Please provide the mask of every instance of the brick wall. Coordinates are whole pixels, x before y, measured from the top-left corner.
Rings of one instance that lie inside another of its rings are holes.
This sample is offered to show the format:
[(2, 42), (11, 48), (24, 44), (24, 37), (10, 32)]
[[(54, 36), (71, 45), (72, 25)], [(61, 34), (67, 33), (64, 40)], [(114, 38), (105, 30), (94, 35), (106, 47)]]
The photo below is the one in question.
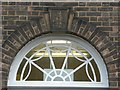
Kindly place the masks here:
[[(32, 18), (40, 16), (45, 12), (48, 12), (48, 8), (52, 7), (56, 7), (61, 6), (68, 8), (72, 8), (75, 14), (75, 17), (77, 17), (81, 19), (91, 23), (94, 27), (94, 25), (99, 28), (100, 31), (103, 32), (102, 34), (98, 34), (98, 37), (94, 38), (92, 42), (96, 44), (100, 42), (102, 40), (97, 38), (100, 37), (101, 37), (103, 33), (104, 33), (106, 38), (109, 39), (109, 43), (107, 43), (104, 39), (105, 44), (105, 47), (107, 47), (107, 49), (101, 48), (100, 51), (101, 49), (100, 53), (105, 57), (107, 63), (107, 67), (110, 69), (109, 74), (109, 78), (111, 79), (110, 86), (116, 88), (114, 87), (118, 88), (119, 80), (118, 82), (120, 72), (119, 71), (118, 73), (119, 69), (118, 59), (119, 61), (118, 53), (119, 55), (118, 51), (120, 48), (120, 43), (118, 35), (120, 34), (119, 29), (119, 12), (117, 11), (120, 11), (120, 3), (116, 2), (67, 2), (63, 3), (59, 2), (58, 3), (48, 2), (2, 2), (2, 27), (3, 43), (7, 40), (10, 35), (15, 31), (17, 27), (22, 25), (22, 24), (31, 20)], [(10, 57), (6, 57), (9, 58), (7, 62), (4, 62), (4, 69), (7, 68), (9, 68), (9, 66), (7, 66), (7, 63), (10, 63)], [(109, 51), (110, 53), (106, 55)], [(110, 44), (111, 42), (112, 44), (112, 45)], [(7, 48), (7, 47), (8, 46), (4, 47)], [(12, 50), (10, 51), (15, 51), (13, 50)], [(7, 74), (6, 77), (7, 79)], [(98, 48), (97, 46), (96, 48)]]
[[(104, 32), (110, 37), (111, 41), (117, 44), (116, 42), (118, 42), (118, 15), (119, 3), (117, 2), (83, 2), (73, 2), (69, 3), (67, 2), (62, 6), (69, 7), (73, 7), (76, 13), (76, 16), (81, 18), (94, 24), (101, 28), (103, 32)], [(61, 2), (60, 4), (56, 3), (57, 4), (50, 2), (52, 3), (47, 3), (41, 2), (43, 3), (31, 2), (2, 2), (2, 9), (3, 7), (2, 15), (3, 33), (3, 40), (7, 40), (5, 39), (15, 30), (13, 29), (25, 22), (30, 20), (33, 17), (40, 16), (42, 12), (46, 12), (44, 11), (48, 8), (46, 7), (51, 7), (62, 4)]]

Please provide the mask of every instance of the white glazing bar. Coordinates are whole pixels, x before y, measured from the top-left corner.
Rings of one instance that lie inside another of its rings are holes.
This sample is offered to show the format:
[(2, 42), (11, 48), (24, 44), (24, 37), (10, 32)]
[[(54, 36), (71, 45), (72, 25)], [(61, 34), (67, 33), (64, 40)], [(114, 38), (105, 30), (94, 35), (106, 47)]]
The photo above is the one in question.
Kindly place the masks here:
[(32, 59), (32, 61), (36, 61), (41, 59), (46, 53), (46, 50), (44, 54), (43, 52), (43, 55), (35, 59)]
[(39, 66), (33, 62), (31, 60), (31, 64), (35, 66), (37, 69), (41, 71), (45, 74), (52, 78), (46, 71)]
[[(80, 65), (71, 72), (66, 76), (64, 77), (66, 78), (74, 73), (81, 68), (89, 62), (87, 61), (86, 61)], [(91, 58), (88, 60), (91, 61), (93, 59)]]
[[(91, 68), (93, 73), (94, 79), (93, 81), (88, 72), (88, 65), (86, 71), (89, 78), (92, 82), (95, 81), (96, 83), (96, 75), (93, 67), (90, 61), (88, 59), (87, 61)], [(89, 59), (91, 60), (95, 58), (93, 58), (93, 57)], [(86, 65), (87, 65), (87, 64), (86, 63)]]
[(69, 48), (66, 56), (63, 64), (61, 70), (60, 75), (61, 75), (63, 70), (64, 70), (65, 67), (69, 56), (71, 49), (71, 45)]
[[(72, 48), (79, 52), (83, 57), (84, 55), (84, 57), (90, 65), (93, 72), (94, 78), (95, 83), (96, 81), (96, 77), (94, 69), (87, 57), (81, 52), (74, 48)], [(93, 58), (94, 57), (90, 58), (93, 59)]]
[(45, 78), (45, 81), (47, 81), (48, 77), (51, 76), (50, 78), (53, 79), (53, 76), (51, 75), (50, 74), (55, 71), (51, 70)]
[(24, 80), (23, 79), (23, 76), (26, 68), (29, 61), (26, 61), (26, 62), (22, 70), (21, 76), (20, 77), (20, 81)]
[(26, 80), (29, 76), (31, 72), (31, 63), (29, 63), (29, 70), (27, 75), (24, 80)]
[(28, 63), (30, 63), (35, 66), (38, 70), (42, 71), (44, 74), (48, 75), (48, 73), (46, 71), (36, 64), (31, 60), (26, 57), (24, 58), (30, 62)]
[(51, 55), (50, 50), (47, 44), (46, 42), (46, 44), (48, 55), (49, 56), (52, 67), (55, 73), (55, 75), (57, 75), (55, 65), (53, 59)]
[(76, 51), (81, 55), (87, 60), (89, 59), (80, 51), (75, 48), (72, 47), (72, 49)]
[[(48, 45), (47, 43), (47, 46), (51, 48), (52, 47), (58, 47), (59, 48), (64, 47), (68, 48), (68, 45), (58, 44), (60, 45)], [(51, 50), (51, 49), (50, 48), (50, 50)]]
[(94, 82), (96, 82), (96, 76), (95, 71), (90, 61), (89, 64), (92, 70), (94, 78)]
[(41, 51), (46, 49), (46, 47), (43, 48), (39, 50), (33, 54), (32, 55), (29, 59), (31, 60), (35, 55)]
[(78, 60), (82, 62), (84, 62), (86, 61), (79, 58), (75, 55), (74, 56), (73, 52), (71, 52), (73, 57), (74, 57)]
[(93, 82), (93, 80), (90, 76), (88, 70), (88, 64), (86, 64), (86, 73), (89, 79)]
[(64, 77), (66, 78), (74, 73), (85, 65), (86, 63), (84, 61), (84, 63), (80, 65), (75, 69), (67, 75)]

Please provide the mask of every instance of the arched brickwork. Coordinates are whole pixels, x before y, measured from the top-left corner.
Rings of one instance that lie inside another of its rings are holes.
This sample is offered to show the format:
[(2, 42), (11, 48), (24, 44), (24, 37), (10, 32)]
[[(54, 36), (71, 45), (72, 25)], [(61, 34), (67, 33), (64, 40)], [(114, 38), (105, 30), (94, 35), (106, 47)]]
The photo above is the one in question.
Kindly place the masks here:
[[(25, 23), (21, 26), (16, 28), (15, 32), (12, 33), (4, 43), (2, 47), (2, 71), (3, 77), (2, 81), (4, 85), (3, 86), (3, 87), (7, 85), (7, 81), (10, 67), (13, 60), (16, 55), (23, 46), (30, 41), (35, 38), (42, 35), (52, 33), (67, 33), (76, 35), (83, 38), (93, 45), (96, 48), (103, 58), (106, 64), (108, 70), (110, 85), (110, 87), (114, 86), (111, 84), (115, 83), (114, 84), (118, 83), (118, 78), (116, 74), (116, 77), (112, 77), (113, 74), (114, 76), (113, 72), (118, 72), (117, 64), (116, 59), (117, 61), (117, 51), (116, 47), (112, 44), (110, 40), (105, 33), (104, 33), (98, 28), (94, 25), (90, 24), (90, 23), (80, 19), (76, 17), (74, 17), (74, 13), (72, 12), (67, 8), (63, 9), (64, 8), (60, 8), (60, 9), (56, 11), (56, 9), (51, 9), (50, 8), (49, 13), (42, 13), (44, 14), (40, 17), (37, 17), (28, 22)], [(59, 12), (62, 12), (64, 15), (61, 14), (59, 15)], [(116, 63), (114, 64), (109, 64), (111, 63)], [(56, 15), (57, 13), (58, 15)]]

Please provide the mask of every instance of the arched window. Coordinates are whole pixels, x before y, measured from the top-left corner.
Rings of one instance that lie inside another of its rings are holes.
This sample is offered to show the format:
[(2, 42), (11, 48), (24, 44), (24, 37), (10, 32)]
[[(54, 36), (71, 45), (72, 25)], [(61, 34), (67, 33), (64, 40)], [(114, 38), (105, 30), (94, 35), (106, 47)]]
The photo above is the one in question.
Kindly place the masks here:
[(108, 77), (106, 67), (102, 58), (96, 49), (86, 41), (83, 39), (79, 37), (67, 34), (63, 34), (59, 35), (47, 34), (49, 35), (44, 35), (37, 38), (33, 40), (28, 43), (19, 51), (14, 60), (11, 66), (9, 76), (8, 82), (8, 86), (28, 86), (47, 87), (108, 87)]

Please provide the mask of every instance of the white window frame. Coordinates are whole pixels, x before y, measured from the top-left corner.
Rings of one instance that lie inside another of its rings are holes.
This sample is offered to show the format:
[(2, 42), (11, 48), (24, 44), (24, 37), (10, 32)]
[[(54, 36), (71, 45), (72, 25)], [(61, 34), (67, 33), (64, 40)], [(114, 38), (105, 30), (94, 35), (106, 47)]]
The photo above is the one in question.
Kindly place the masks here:
[[(93, 46), (83, 39), (79, 37), (73, 35), (65, 34), (57, 34), (55, 35), (51, 34), (47, 34), (49, 35), (44, 35), (34, 39), (26, 44), (18, 53), (14, 59), (14, 60), (10, 68), (10, 70), (8, 80), (7, 86), (9, 87), (16, 86), (24, 86), (31, 87), (29, 86), (36, 87), (98, 87), (102, 88), (100, 87), (106, 88), (104, 87), (109, 87), (108, 80), (108, 76), (106, 66), (102, 58), (98, 52)], [(77, 82), (61, 82), (57, 81), (53, 82), (45, 81), (16, 81), (16, 77), (18, 69), (22, 61), (24, 56), (31, 50), (35, 47), (39, 45), (39, 43), (44, 42), (42, 41), (46, 41), (49, 40), (47, 41), (52, 40), (64, 40), (73, 41), (77, 42), (80, 46), (87, 50), (94, 58), (100, 72), (101, 80), (101, 82), (83, 82), (85, 81)]]

